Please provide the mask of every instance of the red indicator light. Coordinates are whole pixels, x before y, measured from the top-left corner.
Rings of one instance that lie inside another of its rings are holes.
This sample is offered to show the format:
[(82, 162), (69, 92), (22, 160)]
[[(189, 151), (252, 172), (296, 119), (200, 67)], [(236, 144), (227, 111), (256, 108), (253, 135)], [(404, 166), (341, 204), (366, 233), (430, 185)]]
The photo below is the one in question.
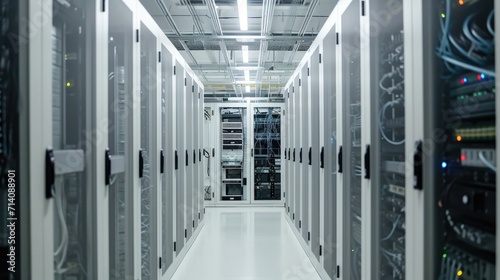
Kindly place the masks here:
[(477, 77), (478, 80), (482, 80), (481, 74), (478, 74)]
[(461, 161), (465, 161), (466, 159), (466, 157), (463, 153), (461, 156)]

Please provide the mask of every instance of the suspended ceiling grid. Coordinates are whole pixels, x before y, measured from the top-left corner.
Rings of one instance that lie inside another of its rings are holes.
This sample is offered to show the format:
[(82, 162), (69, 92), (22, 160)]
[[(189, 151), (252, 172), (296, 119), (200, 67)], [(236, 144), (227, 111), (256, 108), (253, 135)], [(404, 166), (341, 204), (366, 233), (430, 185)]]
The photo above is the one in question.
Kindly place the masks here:
[[(203, 82), (205, 86), (205, 101), (222, 101), (229, 97), (264, 97), (274, 99), (282, 97), (281, 91), (335, 6), (338, 0), (247, 0), (248, 31), (241, 31), (238, 11), (237, 0), (140, 0)], [(249, 46), (249, 63), (243, 63), (242, 46)], [(245, 81), (244, 70), (249, 70), (250, 82)]]

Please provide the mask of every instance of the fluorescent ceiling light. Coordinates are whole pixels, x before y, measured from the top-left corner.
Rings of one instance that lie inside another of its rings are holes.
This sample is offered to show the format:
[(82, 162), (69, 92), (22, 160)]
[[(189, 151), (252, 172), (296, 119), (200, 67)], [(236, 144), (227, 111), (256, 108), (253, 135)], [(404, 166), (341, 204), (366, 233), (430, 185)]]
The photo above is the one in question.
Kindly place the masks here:
[(239, 18), (240, 24), (240, 28), (243, 32), (244, 31), (248, 30), (248, 24), (247, 5), (247, 0), (239, 0), (237, 2), (238, 6)]
[(244, 70), (245, 81), (250, 81), (250, 77), (249, 70)]
[(249, 57), (248, 46), (244, 45), (246, 46), (242, 46), (242, 51), (243, 61), (244, 63), (248, 63), (249, 61)]
[(236, 66), (231, 68), (234, 70), (242, 70), (240, 71), (247, 70), (254, 70), (252, 71), (263, 70), (264, 68), (265, 67), (253, 66)]
[(246, 89), (246, 93), (250, 93), (250, 87), (248, 84), (245, 89)]
[[(257, 84), (257, 82), (255, 81), (236, 81), (233, 83), (238, 84), (244, 85), (253, 84)], [(259, 84), (261, 84), (260, 82)]]

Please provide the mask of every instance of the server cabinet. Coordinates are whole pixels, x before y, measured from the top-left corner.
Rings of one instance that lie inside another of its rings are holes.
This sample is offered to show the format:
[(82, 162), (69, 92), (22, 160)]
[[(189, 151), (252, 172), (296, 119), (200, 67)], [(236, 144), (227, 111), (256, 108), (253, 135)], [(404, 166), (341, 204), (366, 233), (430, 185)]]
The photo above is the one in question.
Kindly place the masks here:
[(294, 161), (291, 159), (294, 157), (293, 152), (294, 150), (296, 130), (295, 129), (295, 117), (296, 113), (294, 99), (295, 99), (294, 86), (292, 79), (288, 88), (288, 103), (289, 107), (288, 112), (288, 130), (289, 134), (288, 139), (288, 149), (287, 153), (288, 165), (288, 170), (287, 177), (289, 188), (289, 202), (288, 202), (290, 209), (286, 209), (289, 213), (289, 217), (293, 220), (295, 220), (295, 196), (296, 198), (294, 174), (295, 168)]
[(280, 202), (282, 199), (282, 186), (281, 182), (282, 176), (281, 145), (282, 133), (281, 135), (282, 117), (281, 119), (282, 106), (271, 107), (262, 105), (254, 105), (251, 107), (252, 115), (252, 130), (250, 131), (252, 147), (251, 150), (251, 173), (253, 178), (251, 178), (252, 190), (252, 203), (268, 201)]
[[(406, 244), (405, 226), (406, 222), (405, 177), (405, 88), (404, 31), (402, 1), (394, 1), (390, 3), (382, 1), (374, 1), (369, 3), (368, 14), (369, 20), (364, 23), (374, 27), (369, 37), (370, 55), (370, 75), (369, 79), (370, 113), (369, 121), (365, 127), (371, 129), (366, 133), (371, 133), (370, 146), (365, 146), (364, 178), (372, 180), (370, 188), (373, 197), (370, 202), (372, 206), (369, 212), (366, 212), (373, 228), (366, 242), (373, 245), (367, 245), (365, 254), (370, 262), (366, 265), (363, 271), (377, 279), (405, 279), (405, 262)], [(381, 12), (391, 11), (391, 17), (381, 26), (378, 16)]]
[(205, 137), (204, 130), (204, 126), (205, 112), (203, 100), (204, 100), (203, 86), (201, 83), (197, 83), (196, 91), (198, 95), (198, 110), (199, 114), (198, 119), (198, 138), (199, 158), (199, 164), (198, 173), (199, 178), (197, 187), (198, 199), (198, 219), (200, 224), (203, 219), (204, 215), (204, 197), (205, 175), (209, 173), (206, 171), (208, 166), (205, 160), (205, 149), (210, 156), (208, 147), (205, 147), (204, 142)]
[[(434, 242), (436, 250), (429, 252), (435, 262), (430, 264), (425, 258), (424, 266), (434, 273), (431, 277), (442, 279), (453, 277), (462, 277), (472, 279), (494, 279), (499, 277), (495, 267), (496, 249), (496, 169), (496, 138), (498, 130), (495, 123), (496, 93), (495, 51), (494, 10), (495, 1), (484, 1), (477, 3), (470, 1), (438, 1), (438, 3), (423, 3), (423, 9), (433, 11), (431, 21), (423, 27), (432, 32), (434, 38), (423, 37), (422, 45), (427, 46), (430, 42), (437, 51), (433, 56), (424, 52), (424, 67), (434, 65), (435, 73), (423, 73), (424, 83), (433, 85), (431, 90), (424, 88), (423, 96), (424, 102), (424, 137), (420, 149), (418, 141), (416, 153), (424, 153), (422, 168), (415, 168), (416, 189), (427, 194), (426, 208), (433, 211), (429, 216), (438, 217), (439, 223), (435, 223), (424, 213), (424, 220), (432, 229)], [(433, 181), (435, 193), (427, 188), (422, 177), (433, 176), (443, 181)], [(429, 136), (434, 136), (432, 140), (440, 151), (427, 156), (428, 145), (427, 140)], [(432, 92), (438, 95), (431, 107), (426, 105), (433, 99)], [(442, 133), (436, 135), (436, 130)]]
[(48, 56), (52, 58), (52, 82), (51, 101), (52, 147), (46, 151), (46, 167), (47, 179), (45, 197), (54, 204), (45, 213), (54, 217), (48, 223), (53, 226), (53, 232), (46, 232), (53, 240), (47, 243), (46, 252), (51, 252), (47, 265), (53, 268), (53, 275), (44, 274), (47, 279), (83, 279), (107, 276), (99, 262), (107, 266), (108, 247), (97, 245), (109, 241), (106, 228), (108, 215), (107, 196), (104, 191), (103, 164), (104, 145), (107, 141), (107, 136), (102, 141), (96, 141), (91, 131), (103, 129), (106, 134), (106, 128), (98, 127), (95, 119), (106, 118), (104, 107), (98, 105), (107, 104), (100, 98), (107, 97), (107, 83), (99, 78), (107, 75), (106, 70), (107, 52), (105, 47), (104, 54), (94, 52), (95, 45), (104, 44), (107, 30), (101, 30), (97, 25), (104, 15), (95, 12), (96, 2), (76, 1), (63, 4), (54, 0), (47, 11), (52, 14), (52, 31), (49, 37), (52, 43)]
[(285, 201), (285, 211), (290, 217), (290, 199), (291, 195), (290, 181), (288, 177), (290, 174), (290, 160), (288, 157), (288, 147), (290, 147), (290, 91), (289, 93), (290, 87), (286, 86), (284, 92), (285, 104), (283, 110), (283, 120), (284, 128), (283, 147), (282, 154), (283, 168), (282, 175), (281, 179), (283, 183), (283, 194)]
[(293, 166), (294, 170), (293, 174), (294, 188), (295, 193), (294, 196), (294, 208), (293, 219), (295, 223), (296, 228), (300, 230), (299, 224), (300, 222), (302, 208), (301, 210), (301, 171), (299, 161), (300, 148), (302, 143), (301, 138), (301, 127), (300, 125), (302, 116), (301, 111), (301, 99), (299, 82), (300, 76), (298, 75), (294, 77), (293, 88), (293, 100), (294, 112), (295, 112), (293, 121), (294, 125), (294, 143), (292, 155)]
[(199, 133), (199, 118), (200, 114), (199, 110), (198, 93), (198, 87), (197, 83), (193, 81), (192, 89), (193, 103), (194, 123), (193, 128), (194, 154), (196, 163), (194, 166), (194, 170), (193, 174), (194, 179), (193, 188), (193, 230), (196, 230), (199, 220), (198, 216), (199, 210), (199, 200), (198, 202), (199, 195), (198, 190), (200, 182), (199, 181), (199, 171), (201, 164), (201, 152), (199, 148), (199, 140), (201, 137), (201, 133)]
[(173, 229), (174, 219), (174, 164), (173, 160), (175, 155), (173, 150), (174, 144), (174, 132), (173, 127), (174, 117), (173, 110), (175, 106), (174, 100), (173, 73), (173, 59), (171, 54), (163, 44), (161, 50), (159, 59), (161, 63), (161, 119), (162, 123), (161, 127), (162, 131), (161, 136), (160, 167), (160, 171), (162, 174), (162, 182), (161, 186), (162, 192), (162, 226), (161, 233), (162, 239), (162, 257), (161, 261), (162, 275), (164, 275), (173, 261), (173, 251), (174, 233)]
[(185, 74), (183, 66), (178, 61), (174, 67), (174, 74), (176, 77), (176, 122), (177, 137), (176, 142), (177, 149), (175, 151), (175, 167), (177, 175), (176, 180), (176, 221), (177, 219), (176, 227), (177, 231), (176, 236), (176, 242), (174, 248), (178, 255), (184, 246), (185, 238), (185, 231), (186, 227), (185, 220), (185, 213), (184, 208), (186, 195), (185, 194), (185, 167), (187, 163), (186, 160), (187, 152), (186, 141), (184, 141), (184, 131), (186, 128), (184, 113), (186, 110), (186, 102), (187, 100), (185, 92)]
[(141, 102), (140, 122), (141, 124), (141, 149), (139, 152), (139, 176), (141, 179), (141, 257), (142, 269), (141, 271), (142, 279), (156, 279), (157, 261), (157, 214), (157, 191), (158, 183), (157, 178), (158, 174), (157, 165), (158, 158), (157, 151), (156, 126), (157, 120), (156, 116), (157, 108), (157, 60), (158, 54), (156, 37), (146, 24), (141, 20), (139, 35), (140, 46)]
[(321, 59), (322, 79), (324, 123), (323, 130), (323, 145), (321, 148), (321, 159), (320, 163), (321, 171), (325, 175), (322, 177), (323, 193), (321, 200), (323, 204), (323, 219), (320, 221), (323, 226), (323, 241), (322, 239), (323, 266), (330, 277), (333, 278), (336, 273), (337, 241), (337, 197), (337, 141), (337, 78), (337, 53), (339, 48), (336, 42), (336, 26), (334, 25), (325, 37), (323, 42)]
[(239, 201), (250, 203), (251, 199), (250, 189), (246, 183), (247, 173), (249, 153), (248, 140), (247, 141), (248, 133), (249, 108), (227, 105), (219, 108), (220, 120), (220, 142), (221, 151), (220, 160), (221, 174), (220, 172), (221, 179), (219, 200), (228, 202)]
[(342, 55), (341, 66), (342, 64), (342, 76), (343, 112), (343, 145), (339, 151), (341, 159), (341, 164), (339, 170), (343, 176), (343, 186), (344, 190), (343, 197), (344, 201), (349, 203), (344, 204), (343, 239), (343, 270), (341, 270), (344, 279), (361, 279), (361, 244), (362, 246), (361, 235), (362, 220), (361, 213), (361, 133), (360, 66), (360, 5), (359, 1), (352, 1), (340, 17), (341, 23), (339, 36)]
[(300, 108), (301, 112), (300, 121), (300, 132), (301, 144), (298, 151), (299, 155), (298, 156), (300, 172), (300, 176), (301, 202), (301, 214), (299, 218), (299, 226), (303, 238), (307, 243), (309, 239), (308, 235), (309, 223), (310, 223), (309, 218), (310, 207), (309, 200), (311, 190), (311, 186), (309, 183), (309, 169), (307, 156), (309, 145), (309, 96), (310, 94), (308, 84), (309, 84), (308, 77), (308, 69), (307, 64), (302, 67), (299, 75), (300, 103), (301, 101)]
[(307, 77), (308, 83), (304, 86), (308, 86), (308, 116), (307, 131), (309, 147), (308, 145), (306, 163), (309, 176), (307, 184), (310, 188), (310, 192), (308, 200), (308, 204), (310, 205), (308, 239), (312, 250), (319, 262), (320, 252), (319, 248), (320, 244), (320, 169), (320, 127), (320, 86), (319, 73), (320, 69), (319, 60), (319, 46), (312, 53), (307, 66)]
[(108, 64), (108, 96), (107, 100), (108, 112), (108, 147), (106, 158), (108, 168), (105, 180), (109, 187), (109, 279), (124, 279), (128, 277), (134, 277), (133, 218), (134, 205), (133, 196), (134, 179), (132, 162), (133, 140), (133, 118), (131, 105), (133, 100), (133, 71), (134, 67), (133, 58), (133, 13), (129, 6), (121, 1), (114, 1), (109, 3)]
[(194, 177), (193, 171), (196, 160), (193, 145), (194, 130), (193, 128), (194, 118), (193, 103), (192, 78), (186, 70), (186, 77), (184, 82), (186, 99), (186, 105), (185, 103), (186, 110), (184, 111), (185, 129), (184, 140), (186, 143), (186, 159), (185, 186), (185, 203), (183, 206), (185, 214), (186, 231), (185, 236), (187, 241), (191, 237), (193, 230), (193, 192)]

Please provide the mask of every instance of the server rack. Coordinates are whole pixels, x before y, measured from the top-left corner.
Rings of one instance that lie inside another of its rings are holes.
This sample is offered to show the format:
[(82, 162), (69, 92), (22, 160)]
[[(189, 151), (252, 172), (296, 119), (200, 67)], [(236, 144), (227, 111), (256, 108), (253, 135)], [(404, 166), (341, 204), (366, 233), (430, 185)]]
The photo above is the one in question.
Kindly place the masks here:
[(52, 34), (51, 38), (52, 76), (51, 104), (52, 144), (46, 153), (51, 163), (48, 167), (54, 170), (54, 181), (46, 185), (45, 197), (54, 203), (54, 218), (51, 223), (54, 232), (48, 237), (54, 239), (49, 245), (53, 244), (52, 270), (49, 278), (62, 279), (83, 279), (89, 275), (96, 277), (99, 269), (92, 264), (92, 259), (97, 258), (95, 248), (97, 243), (93, 243), (93, 231), (99, 229), (99, 224), (92, 220), (99, 209), (91, 206), (98, 194), (91, 188), (95, 183), (103, 188), (104, 181), (96, 181), (97, 175), (90, 163), (94, 162), (101, 147), (92, 143), (83, 132), (94, 130), (95, 124), (91, 122), (92, 108), (98, 99), (91, 81), (95, 81), (92, 63), (95, 55), (90, 44), (95, 36), (96, 24), (93, 17), (84, 16), (93, 8), (95, 3), (80, 1), (74, 1), (64, 6), (56, 1), (52, 3), (55, 11), (52, 15)]
[(282, 196), (281, 179), (281, 107), (253, 107), (253, 144), (251, 150), (251, 155), (253, 158), (253, 172), (250, 172), (254, 175), (253, 182), (253, 201), (262, 200), (281, 200)]
[(176, 209), (176, 231), (177, 229), (176, 238), (175, 250), (178, 255), (184, 247), (185, 241), (185, 232), (186, 228), (184, 207), (185, 205), (185, 191), (186, 187), (185, 172), (185, 167), (187, 163), (186, 143), (184, 140), (185, 119), (184, 112), (187, 111), (186, 104), (187, 100), (185, 92), (185, 75), (184, 68), (181, 64), (176, 62), (174, 70), (174, 74), (176, 77), (177, 92), (176, 93), (176, 102), (178, 106), (176, 111), (177, 147), (174, 158), (177, 172), (176, 191), (177, 198)]
[(495, 266), (496, 250), (496, 134), (495, 112), (496, 114), (495, 56), (494, 1), (485, 1), (480, 4), (469, 1), (456, 2), (442, 0), (432, 16), (439, 19), (441, 28), (438, 36), (436, 57), (437, 63), (441, 64), (440, 79), (435, 87), (441, 94), (440, 108), (444, 113), (442, 119), (438, 119), (437, 127), (442, 128), (443, 136), (442, 153), (435, 155), (441, 164), (443, 182), (435, 185), (442, 193), (438, 197), (436, 212), (444, 222), (433, 229), (438, 249), (436, 261), (441, 260), (437, 267), (436, 276), (441, 279), (457, 275), (468, 278), (491, 279), (498, 277)]
[(222, 108), (220, 112), (221, 116), (221, 139), (222, 143), (221, 164), (222, 169), (221, 200), (248, 200), (244, 190), (244, 170), (245, 162), (244, 158), (246, 143), (245, 133), (246, 109), (242, 108)]
[[(295, 222), (296, 201), (297, 195), (295, 184), (296, 182), (294, 177), (295, 171), (295, 140), (297, 131), (295, 125), (296, 117), (295, 92), (295, 88), (293, 82), (290, 82), (288, 94), (289, 98), (289, 132), (289, 140), (288, 153), (287, 153), (289, 164), (287, 177), (289, 182), (290, 192), (289, 203), (290, 207), (289, 216)], [(295, 80), (293, 78), (291, 81)]]
[(299, 226), (302, 212), (301, 205), (301, 197), (302, 191), (301, 178), (300, 159), (299, 161), (301, 142), (301, 120), (302, 116), (301, 107), (301, 99), (299, 81), (299, 74), (294, 77), (293, 88), (294, 98), (293, 102), (295, 115), (293, 123), (294, 123), (294, 144), (293, 148), (292, 157), (294, 169), (293, 176), (295, 196), (294, 199), (294, 208), (293, 219), (295, 223), (296, 228), (300, 228)]
[(110, 186), (109, 201), (109, 214), (110, 218), (109, 229), (109, 279), (122, 279), (129, 275), (133, 275), (134, 268), (133, 239), (133, 225), (132, 220), (127, 218), (133, 215), (133, 192), (131, 186), (133, 186), (133, 167), (131, 162), (133, 147), (132, 140), (132, 117), (131, 110), (128, 105), (132, 101), (133, 75), (133, 40), (131, 30), (133, 30), (133, 12), (124, 2), (116, 1), (110, 3), (109, 21), (108, 60), (108, 95), (107, 104), (108, 108), (109, 130), (108, 147), (106, 160), (109, 167), (105, 179), (106, 183)]
[(342, 146), (339, 151), (339, 155), (341, 162), (339, 169), (343, 176), (344, 200), (349, 203), (344, 206), (344, 238), (343, 242), (347, 245), (343, 253), (344, 262), (342, 275), (351, 279), (361, 279), (361, 269), (362, 265), (361, 260), (362, 248), (361, 231), (362, 227), (361, 204), (361, 133), (361, 114), (360, 65), (360, 23), (359, 18), (360, 2), (354, 1), (349, 4), (344, 13), (340, 16), (341, 20), (340, 33), (340, 45), (342, 52), (342, 76), (343, 112), (344, 116), (343, 123), (343, 135), (344, 141)]
[[(371, 232), (365, 242), (367, 246), (366, 256), (371, 260), (364, 272), (373, 275), (378, 279), (406, 279), (406, 235), (405, 231), (407, 218), (405, 184), (406, 161), (405, 154), (405, 57), (403, 13), (403, 1), (394, 1), (391, 6), (380, 0), (367, 5), (368, 15), (368, 20), (364, 22), (365, 26), (369, 24), (378, 28), (369, 35), (369, 54), (370, 72), (364, 80), (370, 80), (369, 84), (365, 91), (370, 93), (368, 120), (369, 125), (365, 127), (367, 133), (371, 133), (365, 154), (364, 171), (364, 177), (370, 180), (370, 186), (365, 192), (369, 197), (369, 205), (376, 211), (365, 212), (368, 216), (367, 222), (370, 228), (375, 229), (375, 234)], [(382, 12), (389, 10), (393, 11), (390, 18), (382, 28), (376, 16)]]
[(292, 205), (293, 191), (292, 185), (291, 187), (292, 182), (289, 177), (290, 172), (291, 164), (290, 156), (288, 151), (289, 151), (291, 145), (292, 127), (291, 122), (293, 109), (292, 111), (291, 101), (290, 98), (291, 86), (285, 87), (285, 95), (284, 93), (285, 101), (285, 105), (283, 113), (284, 119), (285, 135), (284, 139), (283, 162), (283, 172), (282, 177), (283, 185), (285, 189), (284, 195), (285, 199), (285, 210), (287, 214), (291, 219), (293, 211)]
[(185, 208), (185, 236), (186, 240), (192, 236), (194, 223), (193, 218), (193, 187), (194, 181), (193, 170), (196, 160), (196, 156), (194, 152), (193, 127), (194, 119), (193, 108), (192, 77), (187, 73), (184, 81), (186, 98), (186, 109), (184, 112), (184, 124), (185, 128), (184, 141), (186, 141), (185, 176), (185, 205), (182, 206)]
[[(199, 148), (199, 139), (194, 137), (193, 137), (194, 145), (193, 143), (194, 155), (193, 153), (195, 163), (193, 166), (193, 200), (193, 226), (192, 224), (193, 231), (197, 228), (198, 224), (199, 202), (199, 194), (198, 189), (200, 184), (199, 169), (201, 162), (201, 151)], [(192, 87), (193, 107), (193, 123), (194, 121), (193, 130), (193, 136), (198, 134), (199, 130), (199, 118), (200, 114), (199, 107), (198, 91), (196, 82), (193, 81)]]
[(320, 200), (320, 163), (321, 159), (320, 142), (320, 110), (318, 110), (320, 106), (320, 96), (319, 73), (320, 69), (319, 60), (319, 54), (320, 52), (319, 47), (312, 51), (312, 54), (307, 65), (307, 73), (308, 99), (308, 120), (307, 124), (308, 130), (307, 134), (309, 145), (307, 152), (306, 164), (308, 165), (307, 171), (309, 175), (307, 184), (311, 187), (308, 202), (310, 209), (308, 218), (309, 222), (309, 227), (307, 235), (307, 239), (310, 243), (311, 248), (319, 262), (320, 256), (320, 209), (321, 205)]
[(308, 128), (309, 124), (308, 120), (309, 114), (309, 96), (310, 94), (308, 84), (308, 69), (307, 64), (304, 64), (299, 75), (299, 88), (301, 113), (300, 122), (300, 130), (301, 132), (300, 137), (301, 144), (298, 150), (298, 157), (300, 173), (300, 182), (301, 197), (300, 201), (301, 209), (301, 213), (299, 217), (299, 228), (305, 241), (308, 241), (309, 217), (310, 207), (309, 200), (311, 189), (309, 182), (308, 161), (307, 157), (309, 144), (309, 137)]
[(173, 207), (175, 199), (174, 192), (175, 185), (174, 176), (174, 162), (173, 160), (175, 155), (173, 150), (175, 139), (172, 134), (176, 130), (173, 130), (174, 118), (174, 94), (172, 85), (173, 83), (173, 59), (171, 54), (166, 47), (162, 43), (160, 56), (161, 68), (161, 84), (162, 90), (161, 94), (162, 102), (162, 112), (161, 116), (162, 122), (161, 126), (162, 130), (161, 138), (162, 142), (162, 147), (160, 151), (160, 172), (162, 172), (162, 218), (161, 224), (162, 248), (161, 261), (162, 275), (165, 275), (168, 268), (172, 263), (174, 258), (173, 250), (174, 236), (175, 231), (173, 229), (175, 208)]
[(157, 102), (156, 98), (157, 94), (157, 61), (158, 54), (156, 37), (144, 22), (141, 21), (141, 26), (139, 35), (141, 64), (140, 63), (141, 83), (141, 110), (140, 114), (141, 130), (141, 149), (139, 152), (139, 176), (141, 179), (141, 242), (142, 268), (141, 273), (142, 279), (157, 279), (157, 248), (156, 244), (157, 224), (157, 206), (158, 170), (156, 170), (158, 160), (157, 149), (157, 141), (156, 137), (157, 129), (156, 124)]
[(336, 58), (339, 48), (336, 42), (336, 26), (333, 26), (324, 39), (322, 49), (320, 66), (322, 77), (323, 107), (323, 115), (324, 125), (322, 128), (323, 133), (320, 168), (323, 175), (320, 179), (323, 186), (323, 193), (321, 201), (324, 205), (320, 210), (323, 218), (320, 222), (323, 228), (323, 239), (320, 240), (322, 248), (321, 253), (323, 261), (323, 265), (328, 275), (333, 279), (337, 271), (337, 249), (335, 245), (337, 242), (337, 205), (342, 205), (336, 203), (337, 186), (337, 147), (338, 143), (337, 122), (337, 96), (340, 95), (336, 89), (337, 83), (337, 67)]
[(199, 119), (198, 134), (203, 134), (203, 138), (201, 137), (198, 138), (198, 143), (200, 151), (200, 155), (199, 178), (199, 182), (197, 188), (198, 193), (199, 215), (199, 223), (202, 221), (205, 214), (204, 202), (205, 186), (205, 174), (208, 174), (207, 169), (209, 172), (209, 164), (205, 160), (205, 156), (208, 152), (208, 156), (210, 156), (209, 147), (204, 141), (205, 137), (204, 130), (205, 110), (204, 105), (204, 92), (202, 87), (197, 83)]

